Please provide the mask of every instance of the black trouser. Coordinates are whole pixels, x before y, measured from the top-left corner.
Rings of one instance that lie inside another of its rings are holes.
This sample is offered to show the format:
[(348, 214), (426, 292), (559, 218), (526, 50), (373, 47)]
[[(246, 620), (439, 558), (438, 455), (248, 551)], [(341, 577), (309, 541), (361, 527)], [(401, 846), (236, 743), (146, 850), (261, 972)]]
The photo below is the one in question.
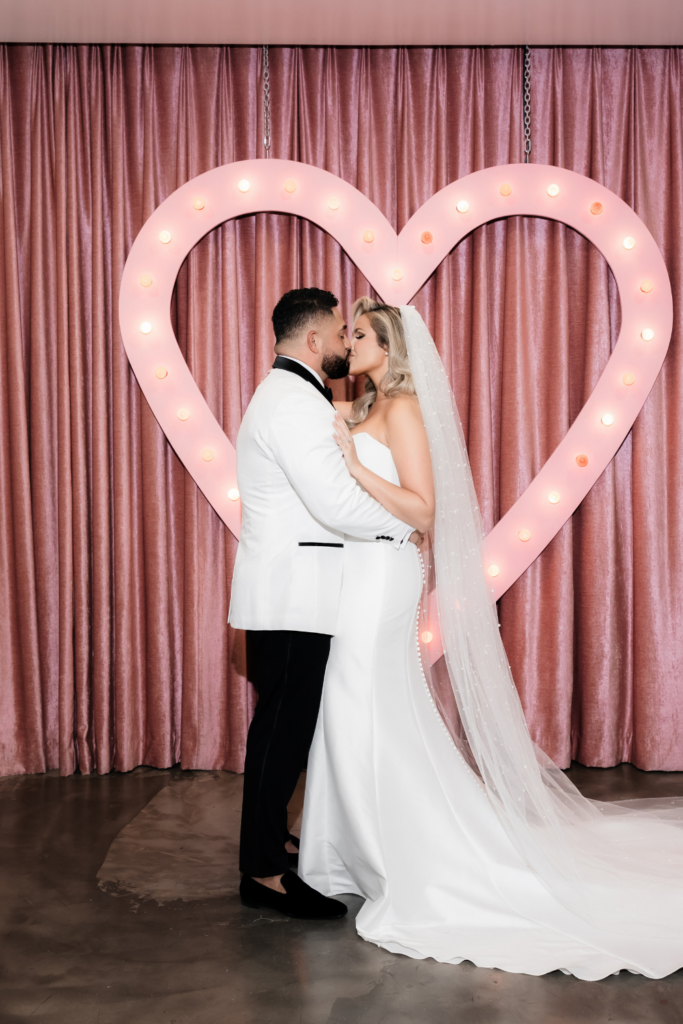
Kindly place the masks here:
[(318, 714), (331, 637), (325, 634), (290, 631), (246, 631), (247, 673), (258, 694), (258, 701), (247, 739), (240, 846), (240, 871), (252, 877), (267, 877), (284, 873), (290, 869), (285, 846), (287, 835), (287, 808), (310, 749)]

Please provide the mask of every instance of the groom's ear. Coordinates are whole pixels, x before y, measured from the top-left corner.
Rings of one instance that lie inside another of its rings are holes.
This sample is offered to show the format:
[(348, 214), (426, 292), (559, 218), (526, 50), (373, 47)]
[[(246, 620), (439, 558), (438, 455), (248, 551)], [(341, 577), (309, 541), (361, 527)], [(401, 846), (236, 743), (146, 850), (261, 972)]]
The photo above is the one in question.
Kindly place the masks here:
[(316, 330), (310, 330), (307, 334), (306, 339), (306, 343), (309, 350), (313, 353), (318, 354), (319, 352), (319, 337)]

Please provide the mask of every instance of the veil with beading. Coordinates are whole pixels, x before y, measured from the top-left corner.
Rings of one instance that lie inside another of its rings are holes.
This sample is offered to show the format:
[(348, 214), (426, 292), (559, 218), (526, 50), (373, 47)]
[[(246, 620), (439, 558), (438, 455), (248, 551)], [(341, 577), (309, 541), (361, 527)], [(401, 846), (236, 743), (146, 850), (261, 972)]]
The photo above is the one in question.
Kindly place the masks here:
[[(432, 540), (439, 622), (448, 677), (462, 728), (444, 716), (453, 738), (481, 778), (501, 825), (525, 862), (556, 900), (594, 927), (611, 931), (610, 947), (616, 952), (621, 940), (616, 927), (615, 905), (629, 891), (629, 920), (636, 921), (641, 934), (657, 939), (657, 919), (648, 910), (651, 889), (681, 883), (683, 868), (683, 799), (602, 803), (584, 798), (561, 770), (532, 742), (500, 635), (496, 611), (489, 594), (481, 560), (482, 530), (478, 505), (459, 416), (446, 373), (430, 333), (414, 306), (400, 307), (411, 369), (429, 441), (436, 491), (436, 517)], [(435, 700), (443, 707), (438, 681), (424, 665)]]

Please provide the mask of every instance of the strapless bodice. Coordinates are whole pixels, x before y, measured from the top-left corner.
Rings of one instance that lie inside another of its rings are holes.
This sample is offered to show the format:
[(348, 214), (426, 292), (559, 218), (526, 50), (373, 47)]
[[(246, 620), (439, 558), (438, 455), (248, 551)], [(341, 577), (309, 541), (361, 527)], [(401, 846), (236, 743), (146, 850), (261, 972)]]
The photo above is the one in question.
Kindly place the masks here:
[(388, 481), (400, 486), (399, 476), (390, 449), (367, 432), (359, 432), (352, 435), (355, 443), (358, 456), (363, 465)]

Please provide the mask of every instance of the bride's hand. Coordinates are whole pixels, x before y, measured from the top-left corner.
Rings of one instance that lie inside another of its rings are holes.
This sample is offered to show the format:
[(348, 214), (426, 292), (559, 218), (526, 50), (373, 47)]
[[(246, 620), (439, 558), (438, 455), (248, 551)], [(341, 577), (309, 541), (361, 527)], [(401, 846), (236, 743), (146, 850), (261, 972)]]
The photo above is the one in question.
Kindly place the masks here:
[(360, 461), (358, 457), (353, 439), (345, 422), (337, 411), (333, 424), (333, 431), (335, 439), (341, 450), (348, 469), (351, 475), (355, 478), (361, 465)]

